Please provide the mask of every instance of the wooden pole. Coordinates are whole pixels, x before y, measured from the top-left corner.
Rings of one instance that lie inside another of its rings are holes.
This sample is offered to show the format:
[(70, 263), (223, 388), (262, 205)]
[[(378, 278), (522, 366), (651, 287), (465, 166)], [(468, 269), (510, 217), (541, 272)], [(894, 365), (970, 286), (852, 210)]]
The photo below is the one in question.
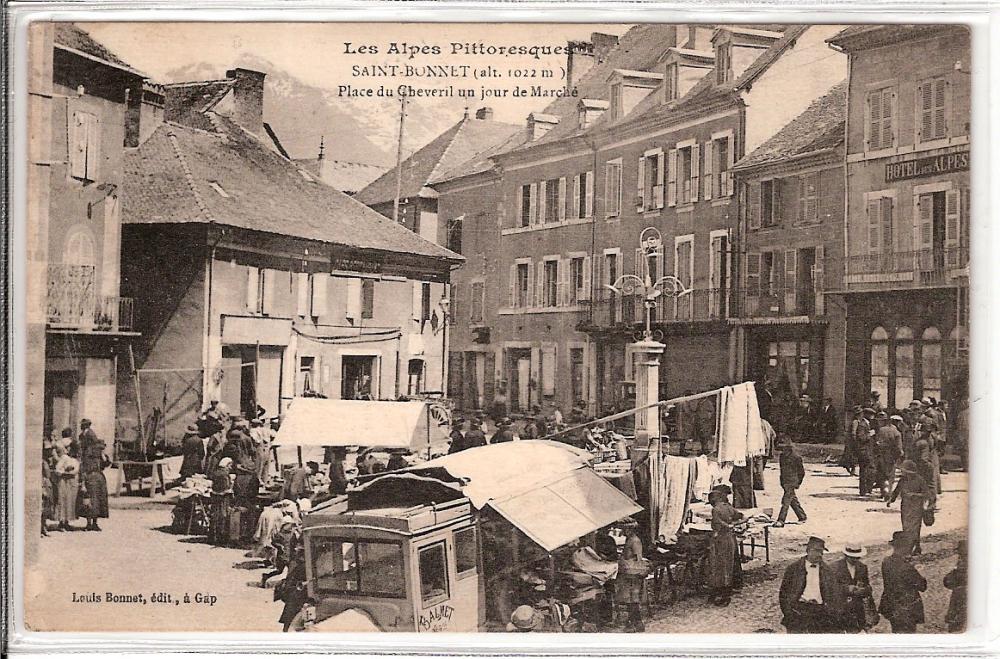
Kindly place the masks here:
[(393, 209), (393, 222), (399, 222), (399, 209), (402, 186), (402, 171), (403, 149), (404, 129), (407, 101), (407, 96), (402, 96), (401, 101), (400, 116), (396, 160), (396, 188)]
[(138, 371), (136, 367), (134, 356), (134, 351), (131, 343), (128, 343), (128, 350), (130, 365), (135, 391), (136, 408), (138, 417), (138, 426), (141, 452), (145, 455), (146, 449), (146, 440), (145, 433), (142, 410), (141, 394)]
[(430, 460), (431, 458), (431, 444), (430, 421), (429, 403), (424, 402), (425, 421), (427, 448), (427, 459)]

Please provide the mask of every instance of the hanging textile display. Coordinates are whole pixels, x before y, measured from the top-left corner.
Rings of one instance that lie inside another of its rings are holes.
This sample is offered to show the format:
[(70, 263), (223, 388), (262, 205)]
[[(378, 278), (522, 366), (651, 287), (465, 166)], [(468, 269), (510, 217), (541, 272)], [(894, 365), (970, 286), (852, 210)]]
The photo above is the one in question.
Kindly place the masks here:
[(661, 481), (663, 485), (660, 491), (660, 498), (658, 527), (658, 534), (668, 544), (676, 541), (676, 536), (684, 521), (690, 500), (691, 484), (695, 464), (692, 458), (667, 455), (661, 465)]
[(766, 450), (766, 441), (761, 424), (754, 386), (751, 381), (737, 385), (723, 388), (720, 393), (720, 428), (718, 462), (723, 463), (730, 463), (742, 466), (747, 465), (747, 459), (765, 454)]

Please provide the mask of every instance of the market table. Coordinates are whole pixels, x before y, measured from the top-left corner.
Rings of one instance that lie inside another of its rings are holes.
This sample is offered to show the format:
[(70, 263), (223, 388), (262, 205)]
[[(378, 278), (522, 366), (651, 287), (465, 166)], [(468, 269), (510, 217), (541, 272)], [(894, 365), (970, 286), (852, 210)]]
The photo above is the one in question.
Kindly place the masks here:
[(139, 481), (139, 491), (144, 490), (143, 481), (146, 477), (145, 471), (148, 470), (151, 480), (148, 497), (153, 497), (158, 488), (162, 494), (166, 495), (165, 460), (156, 460), (154, 461), (118, 461), (115, 466), (119, 473), (119, 481), (115, 496), (121, 496), (123, 486), (131, 494), (132, 490), (131, 483), (134, 479)]

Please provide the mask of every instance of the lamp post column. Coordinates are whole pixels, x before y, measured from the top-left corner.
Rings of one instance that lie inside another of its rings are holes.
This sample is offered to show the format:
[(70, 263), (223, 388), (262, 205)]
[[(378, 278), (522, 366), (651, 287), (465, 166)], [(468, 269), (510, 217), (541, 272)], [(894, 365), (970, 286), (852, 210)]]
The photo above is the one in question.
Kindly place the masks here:
[(654, 404), (658, 402), (659, 374), (660, 359), (665, 348), (663, 344), (647, 336), (642, 341), (632, 344), (636, 376), (636, 404), (637, 408), (635, 419), (635, 447), (640, 450), (645, 448), (648, 456), (650, 475), (649, 528), (652, 542), (658, 537), (659, 503), (662, 481), (658, 476), (661, 470), (660, 427), (660, 408)]

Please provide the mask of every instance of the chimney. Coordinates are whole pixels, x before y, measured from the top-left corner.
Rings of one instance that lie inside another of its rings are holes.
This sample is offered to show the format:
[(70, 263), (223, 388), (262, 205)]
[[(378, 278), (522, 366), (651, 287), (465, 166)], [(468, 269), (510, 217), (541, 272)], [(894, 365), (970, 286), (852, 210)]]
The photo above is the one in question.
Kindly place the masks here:
[(619, 42), (619, 36), (596, 32), (591, 34), (591, 41), (593, 48), (593, 56), (596, 63), (600, 63), (606, 60), (609, 53)]
[(575, 87), (581, 78), (593, 67), (594, 61), (594, 47), (591, 42), (576, 40), (572, 40), (568, 41), (568, 49), (566, 67), (566, 91), (571, 92)]
[(544, 114), (540, 113), (532, 113), (528, 115), (527, 122), (528, 141), (534, 141), (540, 138), (558, 123), (559, 117), (555, 115)]
[(493, 120), (493, 109), (490, 107), (481, 107), (476, 111), (475, 116), (476, 119), (489, 121)]
[(234, 89), (234, 114), (233, 119), (244, 128), (258, 135), (264, 135), (263, 124), (263, 96), (265, 73), (243, 68), (235, 68), (226, 72), (227, 78), (235, 80)]
[(164, 120), (165, 98), (165, 90), (163, 86), (143, 80), (141, 87), (137, 89), (130, 88), (127, 90), (125, 136), (124, 143), (125, 147), (136, 147), (146, 141), (149, 137)]

